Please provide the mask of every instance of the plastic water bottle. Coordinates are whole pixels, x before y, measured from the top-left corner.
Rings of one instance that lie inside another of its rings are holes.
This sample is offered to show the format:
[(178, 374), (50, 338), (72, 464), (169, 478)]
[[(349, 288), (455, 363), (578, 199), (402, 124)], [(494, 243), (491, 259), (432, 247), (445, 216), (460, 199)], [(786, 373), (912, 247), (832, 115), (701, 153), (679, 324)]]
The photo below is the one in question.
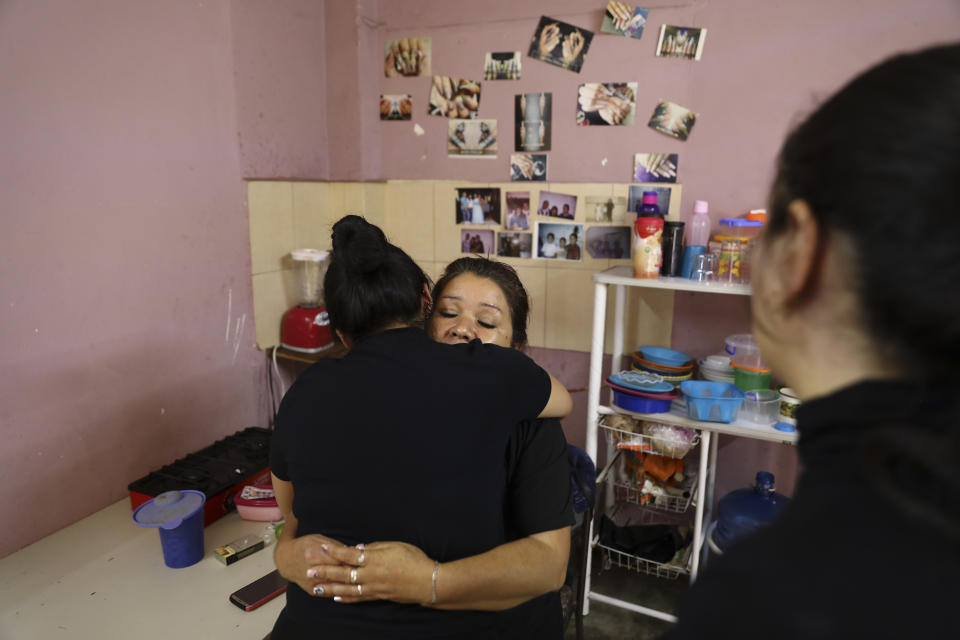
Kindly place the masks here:
[(775, 491), (774, 478), (772, 473), (761, 471), (756, 474), (756, 484), (751, 488), (735, 490), (726, 495), (718, 504), (718, 518), (716, 530), (714, 535), (716, 543), (725, 552), (733, 542), (771, 523), (791, 500)]
[(711, 229), (711, 223), (708, 211), (708, 201), (698, 200), (695, 203), (693, 213), (688, 228), (687, 245), (707, 247)]

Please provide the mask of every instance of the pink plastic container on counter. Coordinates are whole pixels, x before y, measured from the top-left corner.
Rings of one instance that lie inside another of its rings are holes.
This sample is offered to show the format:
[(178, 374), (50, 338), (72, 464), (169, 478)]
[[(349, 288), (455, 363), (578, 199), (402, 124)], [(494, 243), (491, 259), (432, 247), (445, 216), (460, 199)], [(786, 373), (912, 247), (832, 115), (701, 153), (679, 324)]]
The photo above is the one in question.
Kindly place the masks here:
[[(261, 498), (244, 498), (241, 492), (236, 494), (234, 499), (234, 503), (241, 518), (246, 520), (259, 521), (278, 521), (283, 519), (280, 509), (276, 500), (273, 496)], [(254, 489), (263, 490), (272, 490), (272, 485), (253, 485)]]

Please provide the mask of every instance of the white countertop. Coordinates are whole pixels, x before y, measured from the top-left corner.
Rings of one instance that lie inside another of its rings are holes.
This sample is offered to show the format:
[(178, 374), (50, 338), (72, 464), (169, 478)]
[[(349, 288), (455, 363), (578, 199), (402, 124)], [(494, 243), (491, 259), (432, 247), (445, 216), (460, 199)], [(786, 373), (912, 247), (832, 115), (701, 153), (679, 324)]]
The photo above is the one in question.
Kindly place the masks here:
[(214, 557), (213, 549), (249, 533), (261, 533), (267, 523), (243, 520), (234, 512), (207, 526), (204, 532), (205, 557), (197, 564), (179, 570), (165, 567), (158, 530), (140, 528), (132, 522), (129, 498), (112, 505), (9, 556), (0, 559), (0, 638), (20, 640), (131, 638), (145, 640), (177, 638), (214, 640), (222, 638), (260, 640), (270, 631), (285, 603), (284, 594), (251, 612), (245, 612), (228, 601), (231, 593), (274, 569), (271, 545), (227, 567)]

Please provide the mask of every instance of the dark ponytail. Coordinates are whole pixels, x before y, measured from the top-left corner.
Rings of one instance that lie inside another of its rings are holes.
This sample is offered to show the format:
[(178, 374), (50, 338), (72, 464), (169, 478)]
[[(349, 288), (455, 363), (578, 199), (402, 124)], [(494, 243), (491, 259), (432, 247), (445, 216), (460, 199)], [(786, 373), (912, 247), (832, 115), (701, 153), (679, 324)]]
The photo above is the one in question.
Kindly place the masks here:
[(862, 321), (879, 350), (892, 359), (908, 377), (931, 380), (957, 379), (960, 368), (960, 173), (960, 45), (950, 45), (894, 57), (861, 74), (819, 108), (788, 137), (780, 153), (777, 176), (772, 191), (768, 235), (775, 235), (784, 229), (788, 204), (796, 198), (808, 202), (824, 234), (842, 236), (854, 249), (849, 264), (862, 311)]
[(395, 324), (417, 324), (422, 321), (423, 294), (425, 285), (429, 287), (429, 280), (420, 267), (402, 250), (388, 242), (381, 229), (357, 215), (347, 215), (334, 224), (332, 238), (332, 258), (324, 280), (324, 294), (331, 325), (350, 339), (355, 341)]

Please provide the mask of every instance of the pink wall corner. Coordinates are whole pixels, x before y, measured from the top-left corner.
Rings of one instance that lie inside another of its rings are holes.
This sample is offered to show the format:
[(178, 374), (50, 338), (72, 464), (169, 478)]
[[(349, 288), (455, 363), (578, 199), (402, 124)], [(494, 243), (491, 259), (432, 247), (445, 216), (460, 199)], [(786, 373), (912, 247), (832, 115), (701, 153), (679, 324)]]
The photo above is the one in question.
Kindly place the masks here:
[(328, 140), (328, 121), (333, 121), (335, 129), (342, 106), (331, 109), (327, 83), (337, 83), (340, 76), (336, 70), (328, 75), (328, 56), (335, 55), (327, 41), (328, 25), (327, 12), (352, 7), (353, 3), (318, 0), (283, 0), (275, 2), (261, 2), (257, 0), (236, 0), (229, 3), (231, 19), (237, 130), (242, 176), (249, 179), (298, 179), (329, 180), (330, 166), (327, 149), (336, 147), (335, 140)]
[(0, 356), (5, 373), (0, 384), (0, 480), (8, 495), (0, 509), (0, 557), (127, 496), (126, 484), (179, 457), (245, 427), (265, 422), (264, 357), (255, 347), (247, 215), (237, 147), (228, 4), (225, 0), (152, 4), (103, 0), (81, 3), (6, 1), (0, 13), (0, 193), (4, 230), (0, 237)]

